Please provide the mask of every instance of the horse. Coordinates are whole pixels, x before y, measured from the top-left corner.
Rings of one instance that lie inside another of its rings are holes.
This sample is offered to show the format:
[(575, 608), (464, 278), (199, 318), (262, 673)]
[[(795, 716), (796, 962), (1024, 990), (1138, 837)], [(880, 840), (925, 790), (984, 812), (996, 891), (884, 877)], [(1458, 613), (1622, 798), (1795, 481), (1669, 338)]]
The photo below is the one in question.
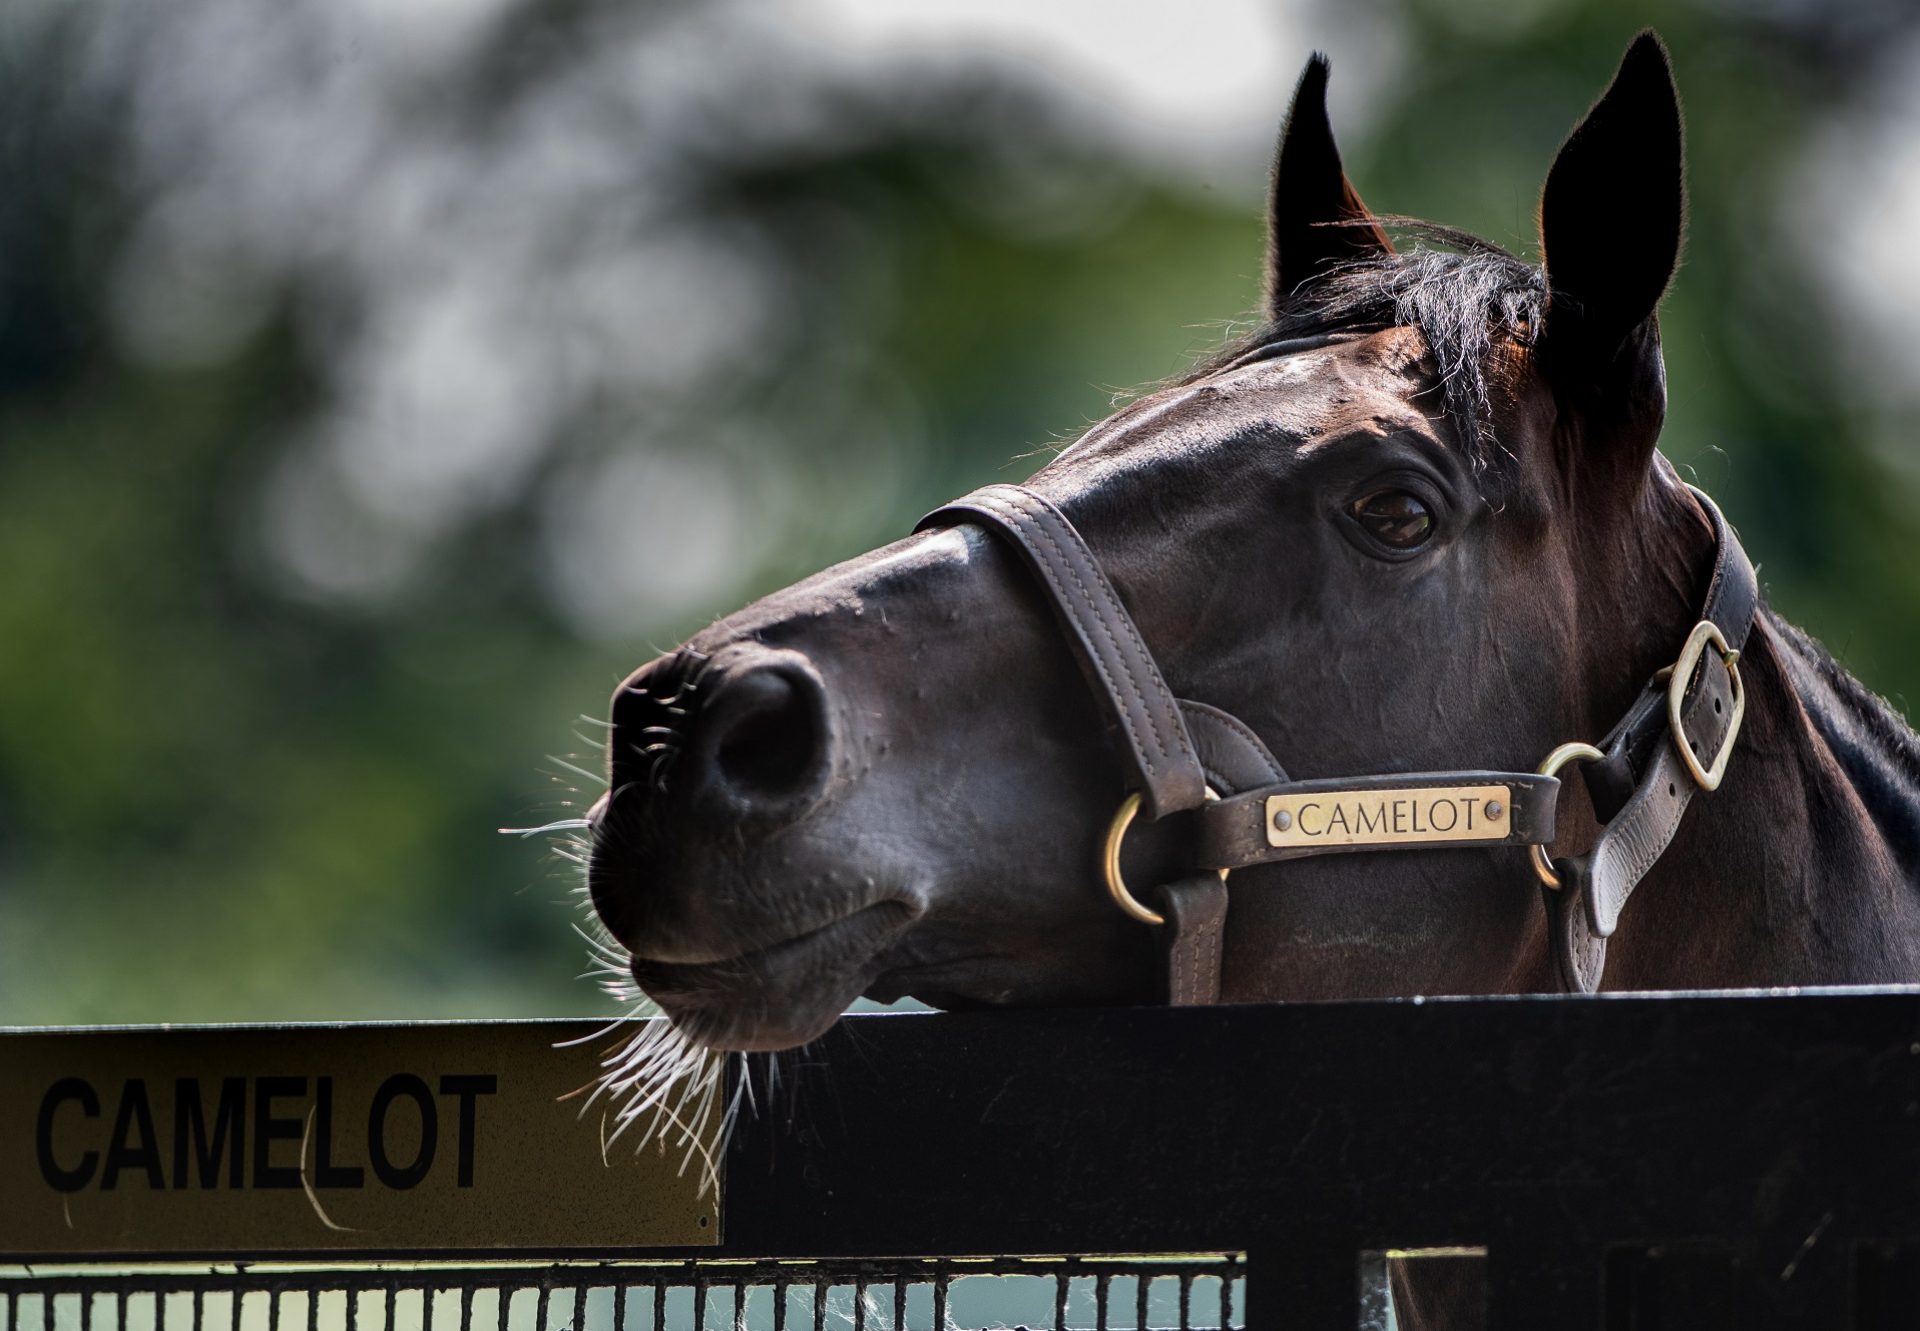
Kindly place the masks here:
[[(1458, 230), (1373, 214), (1345, 174), (1326, 111), (1327, 60), (1305, 66), (1280, 136), (1269, 204), (1265, 325), (1203, 365), (1116, 411), (1018, 485), (988, 487), (899, 540), (760, 599), (631, 674), (611, 699), (608, 791), (590, 811), (589, 894), (630, 975), (692, 1047), (778, 1051), (816, 1038), (859, 995), (957, 1008), (1816, 985), (1920, 979), (1920, 741), (1892, 710), (1765, 604), (1732, 529), (1656, 448), (1668, 397), (1656, 309), (1676, 270), (1684, 229), (1683, 127), (1666, 48), (1645, 31), (1552, 161), (1539, 202), (1540, 265)], [(1395, 1271), (1404, 1325), (1455, 1325), (1468, 1280)]]

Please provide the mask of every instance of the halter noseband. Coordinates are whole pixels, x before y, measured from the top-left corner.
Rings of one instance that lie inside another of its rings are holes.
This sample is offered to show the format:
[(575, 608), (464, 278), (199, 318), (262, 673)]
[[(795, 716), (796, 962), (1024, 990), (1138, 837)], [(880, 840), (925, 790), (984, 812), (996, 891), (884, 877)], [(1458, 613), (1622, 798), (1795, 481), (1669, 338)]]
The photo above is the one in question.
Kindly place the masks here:
[[(1175, 697), (1094, 554), (1071, 522), (1049, 500), (1021, 486), (1000, 483), (976, 491), (931, 513), (916, 529), (976, 523), (1011, 541), (1046, 594), (1120, 734), (1128, 791), (1105, 836), (1103, 875), (1116, 905), (1141, 922), (1168, 927), (1170, 999), (1177, 1004), (1217, 1002), (1229, 875), (1233, 869), (1324, 854), (1384, 850), (1527, 847), (1542, 884), (1559, 978), (1569, 992), (1595, 992), (1604, 966), (1605, 944), (1630, 893), (1667, 848), (1694, 793), (1720, 785), (1743, 719), (1745, 697), (1736, 665), (1759, 602), (1755, 571), (1717, 508), (1703, 492), (1689, 487), (1713, 524), (1717, 559), (1703, 610), (1673, 665), (1658, 671), (1600, 745), (1562, 744), (1533, 772), (1451, 771), (1292, 781), (1252, 729), (1222, 710)], [(1141, 904), (1121, 876), (1120, 854), (1128, 829), (1143, 808), (1153, 821), (1188, 810), (1196, 823), (1192, 874), (1161, 886), (1165, 914)], [(1549, 862), (1560, 768), (1581, 761), (1603, 828), (1588, 853)]]

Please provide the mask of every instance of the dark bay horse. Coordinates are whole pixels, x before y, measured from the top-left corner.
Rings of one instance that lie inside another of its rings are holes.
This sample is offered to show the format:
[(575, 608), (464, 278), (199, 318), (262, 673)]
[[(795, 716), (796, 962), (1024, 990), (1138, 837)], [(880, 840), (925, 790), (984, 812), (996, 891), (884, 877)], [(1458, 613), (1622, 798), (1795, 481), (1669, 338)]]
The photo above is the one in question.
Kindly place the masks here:
[[(1553, 162), (1540, 203), (1540, 268), (1474, 238), (1420, 224), (1400, 251), (1345, 177), (1325, 114), (1325, 61), (1310, 62), (1290, 110), (1272, 183), (1266, 328), (1211, 363), (1104, 420), (1027, 482), (1031, 540), (1055, 543), (1056, 570), (1112, 586), (1118, 608), (1071, 619), (1070, 597), (1006, 531), (962, 514), (756, 602), (635, 673), (613, 697), (609, 795), (592, 810), (591, 896), (638, 982), (690, 1042), (716, 1049), (781, 1049), (813, 1039), (859, 994), (947, 1006), (1153, 1003), (1168, 997), (1164, 882), (1189, 872), (1182, 847), (1208, 812), (1197, 777), (1169, 801), (1127, 750), (1148, 728), (1103, 663), (1127, 633), (1180, 704), (1206, 785), (1245, 790), (1222, 743), (1309, 782), (1420, 773), (1529, 774), (1566, 741), (1599, 742), (1648, 699), (1719, 714), (1703, 747), (1682, 719), (1648, 721), (1616, 782), (1501, 777), (1502, 839), (1289, 858), (1259, 844), (1236, 859), (1213, 931), (1219, 996), (1229, 1001), (1904, 981), (1920, 978), (1920, 742), (1889, 708), (1757, 600), (1728, 599), (1714, 574), (1737, 543), (1656, 449), (1667, 397), (1655, 309), (1675, 269), (1683, 228), (1682, 125), (1665, 50), (1646, 33)], [(1124, 844), (1141, 911), (1117, 910), (1099, 867), (1117, 804), (1145, 788), (1149, 806)], [(1625, 889), (1573, 875), (1582, 851), (1614, 834)], [(1552, 839), (1537, 871), (1520, 839), (1523, 816)], [(1730, 603), (1725, 639), (1703, 649), (1700, 629)], [(1252, 804), (1251, 818), (1288, 821), (1286, 808)], [(1064, 626), (1115, 642), (1080, 646)]]

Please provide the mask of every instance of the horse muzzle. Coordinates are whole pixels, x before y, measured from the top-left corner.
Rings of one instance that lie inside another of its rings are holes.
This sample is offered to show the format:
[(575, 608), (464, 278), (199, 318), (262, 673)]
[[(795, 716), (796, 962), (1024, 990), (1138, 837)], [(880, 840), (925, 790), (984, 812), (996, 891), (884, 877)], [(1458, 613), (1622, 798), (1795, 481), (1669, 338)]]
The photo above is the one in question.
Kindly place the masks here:
[(747, 866), (739, 854), (806, 820), (830, 787), (842, 746), (826, 687), (804, 654), (747, 641), (728, 645), (710, 655), (687, 648), (646, 665), (621, 684), (611, 704), (610, 789), (591, 815), (594, 849), (588, 878), (597, 912), (623, 945), (645, 961), (679, 965), (716, 963), (773, 947), (824, 926), (866, 904), (829, 891), (813, 906), (804, 892), (782, 891), (779, 910), (766, 909), (765, 889), (776, 887), (764, 849)]

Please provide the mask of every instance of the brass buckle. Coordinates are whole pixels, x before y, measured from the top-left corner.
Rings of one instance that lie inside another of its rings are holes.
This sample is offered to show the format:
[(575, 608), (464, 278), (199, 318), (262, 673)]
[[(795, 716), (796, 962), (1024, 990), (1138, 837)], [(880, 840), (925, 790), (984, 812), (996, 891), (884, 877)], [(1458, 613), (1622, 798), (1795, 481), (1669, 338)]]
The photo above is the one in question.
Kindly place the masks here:
[[(1592, 745), (1581, 742), (1568, 742), (1560, 745), (1550, 752), (1537, 770), (1538, 776), (1553, 777), (1570, 761), (1589, 762), (1603, 760), (1606, 756), (1602, 750)], [(1529, 846), (1531, 863), (1541, 882), (1550, 889), (1559, 890), (1563, 881), (1553, 868), (1544, 846), (1534, 843)]]
[[(1723, 633), (1711, 620), (1703, 619), (1694, 626), (1668, 676), (1667, 710), (1670, 732), (1680, 757), (1698, 786), (1709, 794), (1718, 789), (1724, 777), (1734, 744), (1743, 722), (1745, 701), (1743, 682), (1737, 668), (1740, 653), (1729, 648)], [(1710, 764), (1703, 766), (1688, 742), (1682, 722), (1683, 703), (1692, 674), (1709, 644), (1713, 646), (1728, 670), (1733, 686), (1732, 714), (1721, 747)]]
[[(1121, 874), (1120, 855), (1124, 839), (1142, 804), (1142, 794), (1134, 791), (1123, 800), (1110, 825), (1106, 836), (1103, 855), (1103, 867), (1106, 886), (1115, 903), (1128, 915), (1144, 923), (1157, 926), (1166, 923), (1165, 917), (1137, 900), (1127, 887)], [(1205, 792), (1207, 800), (1216, 801), (1221, 797), (1209, 786)], [(1227, 881), (1230, 869), (1219, 869), (1218, 874), (1223, 884)]]

